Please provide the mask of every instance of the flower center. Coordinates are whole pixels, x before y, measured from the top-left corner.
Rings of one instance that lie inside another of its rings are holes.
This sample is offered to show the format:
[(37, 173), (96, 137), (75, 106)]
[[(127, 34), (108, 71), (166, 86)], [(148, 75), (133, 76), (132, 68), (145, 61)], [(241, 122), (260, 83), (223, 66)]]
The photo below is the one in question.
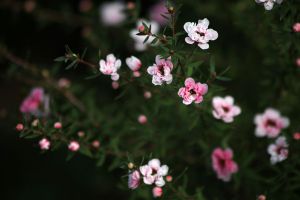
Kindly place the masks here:
[(227, 112), (225, 113), (229, 112), (229, 108), (226, 106), (221, 107), (223, 108), (224, 112)]
[(159, 71), (162, 76), (166, 75), (165, 74), (164, 70), (164, 66), (163, 65), (159, 65), (158, 68)]
[(223, 168), (225, 167), (225, 160), (223, 159), (219, 159), (219, 167), (220, 165), (222, 169)]
[(205, 36), (205, 33), (197, 31), (196, 33), (200, 35), (201, 37)]
[(193, 95), (197, 93), (193, 90), (195, 89), (192, 89), (189, 91), (191, 95)]
[(275, 127), (276, 127), (276, 122), (274, 120), (268, 119), (265, 124), (266, 126)]

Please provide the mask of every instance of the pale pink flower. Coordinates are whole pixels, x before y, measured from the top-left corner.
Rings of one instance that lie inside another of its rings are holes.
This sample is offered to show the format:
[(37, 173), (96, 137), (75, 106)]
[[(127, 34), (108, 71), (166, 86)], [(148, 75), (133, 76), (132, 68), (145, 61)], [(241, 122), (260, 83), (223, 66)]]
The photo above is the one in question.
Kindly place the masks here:
[(197, 104), (202, 102), (203, 100), (203, 95), (207, 94), (208, 88), (207, 84), (203, 84), (199, 82), (196, 83), (193, 78), (187, 78), (185, 81), (185, 87), (180, 88), (178, 92), (178, 95), (183, 98), (183, 103), (186, 105), (188, 105), (192, 103), (193, 102)]
[(280, 4), (281, 4), (283, 0), (254, 0), (257, 2), (255, 3), (263, 4), (266, 11), (267, 10), (272, 10), (274, 6), (275, 3)]
[(186, 43), (191, 44), (192, 44), (196, 43), (200, 48), (204, 50), (209, 48), (209, 46), (208, 42), (211, 41), (215, 40), (218, 38), (218, 34), (215, 30), (211, 29), (208, 28), (209, 24), (209, 20), (206, 18), (202, 19), (204, 20), (198, 20), (198, 22), (197, 24), (193, 22), (186, 22), (184, 25), (184, 29), (187, 33), (188, 35), (189, 36), (185, 38)]
[(152, 185), (153, 183), (157, 186), (159, 187), (163, 187), (165, 184), (164, 177), (167, 175), (169, 168), (167, 165), (161, 165), (160, 161), (157, 159), (153, 159), (149, 161), (148, 164), (140, 167), (140, 171), (143, 176), (143, 180), (145, 184)]
[(138, 33), (143, 31), (145, 28), (143, 25), (144, 22), (149, 28), (151, 24), (151, 31), (153, 34), (157, 34), (159, 31), (159, 25), (157, 22), (153, 21), (148, 21), (143, 19), (139, 19), (141, 20), (138, 20), (136, 28), (130, 31), (130, 36), (134, 41), (134, 49), (137, 51), (145, 51), (147, 48), (155, 38), (154, 36), (149, 36), (149, 40), (144, 43), (144, 41), (148, 36), (146, 35), (137, 35)]
[(154, 198), (161, 197), (163, 193), (163, 191), (161, 187), (154, 187), (152, 191), (153, 196)]
[(288, 127), (289, 125), (289, 119), (285, 117), (281, 116), (281, 114), (276, 110), (272, 108), (267, 108), (263, 114), (257, 114), (254, 119), (254, 122), (256, 125), (255, 135), (258, 137), (262, 137), (266, 136), (270, 138), (274, 138), (278, 136), (282, 130), (283, 129)]
[(138, 122), (141, 124), (146, 124), (147, 122), (147, 117), (144, 115), (139, 115), (138, 118)]
[(167, 9), (164, 1), (159, 1), (159, 2), (155, 4), (155, 5), (151, 7), (149, 11), (150, 19), (154, 21), (155, 21), (161, 25), (165, 25), (168, 21), (169, 20), (160, 15), (165, 14), (163, 15), (168, 16), (168, 11)]
[(20, 123), (16, 125), (16, 130), (18, 131), (22, 131), (24, 129), (24, 125)]
[(24, 100), (21, 105), (20, 110), (23, 113), (28, 113), (33, 114), (38, 112), (40, 107), (42, 104), (44, 100), (44, 90), (41, 88), (34, 88), (29, 95)]
[(55, 122), (54, 124), (54, 128), (57, 129), (61, 129), (62, 127), (62, 123), (60, 122)]
[(68, 146), (68, 149), (73, 152), (75, 152), (79, 150), (80, 146), (80, 144), (76, 141), (71, 141)]
[(147, 69), (148, 74), (152, 75), (152, 83), (155, 85), (162, 85), (164, 82), (168, 84), (172, 83), (173, 77), (171, 73), (173, 68), (173, 64), (170, 57), (166, 59), (161, 58), (160, 54), (159, 56), (158, 54), (155, 59), (155, 63), (151, 66), (150, 65)]
[(286, 142), (286, 138), (283, 136), (277, 138), (274, 144), (270, 144), (268, 147), (268, 152), (271, 156), (270, 160), (271, 162), (271, 164), (275, 164), (284, 160), (287, 159), (288, 155), (288, 143)]
[(216, 148), (213, 152), (211, 158), (212, 156), (212, 166), (214, 170), (217, 174), (218, 178), (226, 182), (230, 181), (231, 177), (232, 174), (237, 172), (238, 170), (238, 166), (234, 160), (233, 159), (233, 154), (232, 150), (228, 148), (224, 150), (223, 150), (220, 148)]
[(226, 98), (218, 97), (214, 97), (212, 101), (213, 109), (212, 114), (213, 112), (213, 116), (217, 119), (221, 119), (226, 123), (234, 122), (233, 121), (234, 117), (240, 114), (241, 112), (241, 111), (240, 107), (234, 105), (234, 101), (233, 97), (229, 96), (224, 97)]
[(49, 149), (51, 144), (49, 140), (46, 138), (44, 138), (40, 140), (39, 143), (40, 149), (44, 150), (48, 150)]
[(99, 63), (100, 67), (99, 69), (102, 73), (106, 75), (110, 75), (112, 80), (117, 81), (119, 79), (119, 75), (117, 71), (118, 71), (121, 66), (121, 60), (116, 58), (113, 54), (108, 54), (106, 58), (106, 61), (102, 59), (101, 59)]
[(137, 57), (133, 56), (126, 58), (126, 63), (129, 68), (133, 71), (137, 71), (141, 68), (142, 64), (142, 62)]
[(112, 84), (112, 88), (116, 90), (116, 89), (120, 88), (118, 87), (120, 86), (118, 81), (113, 81)]
[(108, 3), (103, 3), (99, 9), (100, 18), (103, 24), (107, 26), (117, 26), (119, 25), (126, 20), (126, 16), (125, 12), (126, 6), (124, 3), (120, 2), (106, 2)]
[(133, 171), (130, 175), (129, 173), (128, 186), (131, 189), (136, 189), (140, 184), (140, 174), (138, 170)]
[(146, 99), (150, 99), (152, 97), (152, 93), (149, 91), (145, 91), (144, 94), (144, 98)]
[(294, 32), (300, 32), (300, 22), (298, 22), (294, 24), (293, 27)]
[(300, 57), (296, 59), (296, 64), (299, 68), (300, 67)]

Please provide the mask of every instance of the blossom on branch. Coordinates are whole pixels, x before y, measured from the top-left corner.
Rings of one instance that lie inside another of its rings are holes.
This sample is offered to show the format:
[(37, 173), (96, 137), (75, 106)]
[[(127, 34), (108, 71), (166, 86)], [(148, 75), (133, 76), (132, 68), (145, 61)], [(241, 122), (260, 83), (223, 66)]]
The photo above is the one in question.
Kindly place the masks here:
[(263, 4), (266, 11), (267, 10), (272, 10), (273, 8), (275, 3), (280, 4), (284, 1), (282, 0), (254, 0), (257, 2), (255, 3)]
[(168, 59), (160, 58), (163, 56), (157, 55), (155, 59), (155, 63), (151, 66), (149, 66), (147, 70), (148, 74), (152, 75), (152, 83), (155, 85), (161, 85), (165, 82), (166, 84), (170, 84), (172, 82), (173, 78), (172, 74), (171, 73), (173, 68), (173, 64), (171, 60), (171, 57), (166, 58)]
[(209, 20), (206, 18), (202, 19), (204, 20), (198, 20), (198, 22), (197, 24), (193, 22), (186, 22), (184, 25), (184, 29), (187, 33), (188, 35), (189, 36), (185, 38), (186, 43), (191, 44), (192, 44), (196, 43), (200, 48), (204, 50), (209, 48), (209, 46), (208, 42), (211, 41), (216, 40), (218, 37), (218, 32), (212, 29), (210, 29), (208, 28), (209, 24)]
[(199, 82), (196, 83), (193, 78), (187, 78), (185, 81), (185, 87), (180, 88), (178, 92), (178, 95), (183, 98), (183, 103), (186, 105), (188, 105), (192, 103), (193, 102), (197, 104), (201, 103), (203, 100), (203, 95), (207, 94), (208, 88), (207, 84), (203, 84)]
[(275, 164), (284, 160), (288, 157), (288, 143), (286, 142), (286, 138), (283, 136), (277, 138), (274, 144), (270, 144), (268, 147), (268, 152), (271, 156), (270, 160), (271, 162), (271, 164)]
[(121, 66), (121, 60), (116, 58), (113, 54), (108, 54), (106, 58), (106, 61), (102, 59), (101, 59), (99, 63), (100, 66), (99, 70), (105, 75), (110, 75), (112, 80), (117, 81), (119, 78), (118, 70)]
[(234, 101), (233, 97), (229, 96), (224, 97), (226, 98), (218, 97), (214, 97), (212, 101), (213, 109), (212, 114), (213, 112), (213, 116), (217, 119), (220, 119), (227, 123), (233, 122), (235, 116), (239, 115), (241, 112), (241, 108), (235, 105), (234, 106)]

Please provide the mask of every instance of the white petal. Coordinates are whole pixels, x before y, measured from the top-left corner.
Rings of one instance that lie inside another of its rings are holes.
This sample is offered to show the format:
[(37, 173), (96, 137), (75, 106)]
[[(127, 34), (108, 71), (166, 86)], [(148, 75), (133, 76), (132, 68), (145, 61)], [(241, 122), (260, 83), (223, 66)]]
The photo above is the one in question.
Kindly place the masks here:
[(203, 44), (199, 43), (198, 45), (201, 49), (205, 50), (209, 48), (209, 44), (205, 43)]
[(186, 43), (190, 44), (194, 44), (194, 42), (190, 37), (186, 37), (185, 40)]

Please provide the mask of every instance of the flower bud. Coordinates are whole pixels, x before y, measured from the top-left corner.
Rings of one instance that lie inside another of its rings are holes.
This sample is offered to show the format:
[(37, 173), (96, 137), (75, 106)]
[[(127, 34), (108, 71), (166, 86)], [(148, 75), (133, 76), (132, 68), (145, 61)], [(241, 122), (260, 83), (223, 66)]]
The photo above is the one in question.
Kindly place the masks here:
[(152, 97), (152, 93), (149, 91), (145, 91), (144, 94), (144, 98), (146, 99), (150, 99)]
[(100, 142), (98, 140), (94, 140), (92, 143), (92, 147), (96, 149), (100, 147)]
[(34, 119), (36, 120), (33, 120), (31, 124), (33, 127), (37, 127), (39, 122), (39, 119)]
[(45, 138), (44, 138), (39, 141), (39, 145), (41, 150), (48, 150), (49, 149), (51, 144), (49, 140)]
[(163, 191), (161, 187), (154, 187), (152, 191), (153, 195), (153, 197), (158, 198), (156, 197), (161, 197), (163, 193)]
[(22, 131), (24, 129), (24, 125), (20, 123), (16, 125), (16, 130), (18, 131)]
[(173, 177), (169, 175), (167, 176), (166, 177), (166, 181), (168, 182), (172, 182), (173, 178)]
[(300, 31), (300, 22), (298, 22), (294, 24), (293, 27), (294, 32), (299, 33)]
[(119, 83), (117, 81), (113, 81), (112, 84), (112, 88), (116, 90), (117, 89), (119, 88)]
[(133, 2), (128, 2), (127, 5), (127, 9), (129, 10), (133, 10), (135, 7), (135, 3)]
[(258, 200), (266, 200), (266, 196), (264, 195), (259, 195), (257, 199)]
[(85, 132), (81, 131), (78, 131), (77, 135), (80, 137), (84, 137), (85, 136)]
[(294, 139), (296, 140), (300, 140), (300, 133), (294, 133), (293, 136)]
[(128, 167), (129, 169), (133, 169), (134, 167), (134, 165), (131, 161), (129, 164), (128, 162)]
[(61, 122), (57, 122), (54, 124), (54, 128), (57, 129), (61, 129), (62, 127), (62, 126)]
[(68, 149), (73, 152), (75, 152), (79, 150), (80, 146), (78, 142), (76, 141), (71, 141), (68, 146)]
[(144, 115), (139, 115), (138, 120), (139, 123), (142, 124), (146, 124), (147, 122), (147, 117)]

